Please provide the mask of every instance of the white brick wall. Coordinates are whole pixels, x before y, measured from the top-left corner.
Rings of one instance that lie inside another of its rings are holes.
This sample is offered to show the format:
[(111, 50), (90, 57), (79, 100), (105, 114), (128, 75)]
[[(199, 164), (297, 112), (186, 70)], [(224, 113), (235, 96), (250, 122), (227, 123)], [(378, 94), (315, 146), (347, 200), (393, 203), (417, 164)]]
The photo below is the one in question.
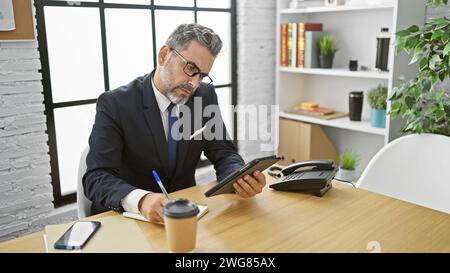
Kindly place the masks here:
[[(238, 105), (272, 105), (275, 101), (275, 59), (276, 1), (270, 0), (262, 0), (258, 1), (250, 0), (237, 0), (237, 29), (238, 33), (237, 37), (238, 57)], [(255, 157), (265, 154), (260, 151), (260, 141), (238, 141), (239, 151), (246, 161)], [(248, 127), (248, 123), (244, 123), (242, 119), (238, 119), (238, 131)]]
[(43, 88), (41, 83), (40, 62), (37, 42), (0, 42), (0, 242), (43, 228), (34, 223), (42, 219), (46, 219), (48, 214), (53, 210), (51, 181), (46, 129), (46, 118), (44, 114), (44, 108)]

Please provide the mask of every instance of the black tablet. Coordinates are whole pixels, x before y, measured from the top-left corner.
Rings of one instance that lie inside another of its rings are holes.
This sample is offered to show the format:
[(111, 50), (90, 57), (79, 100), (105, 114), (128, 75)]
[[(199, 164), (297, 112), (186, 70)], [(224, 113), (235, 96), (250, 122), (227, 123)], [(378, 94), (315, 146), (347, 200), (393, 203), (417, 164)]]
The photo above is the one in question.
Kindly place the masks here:
[(209, 197), (220, 194), (226, 193), (230, 193), (234, 192), (233, 183), (248, 174), (252, 174), (255, 170), (263, 171), (274, 164), (278, 162), (281, 158), (278, 157), (274, 155), (273, 156), (258, 158), (253, 160), (245, 165), (239, 170), (228, 176), (223, 180), (213, 187), (206, 192), (204, 196)]

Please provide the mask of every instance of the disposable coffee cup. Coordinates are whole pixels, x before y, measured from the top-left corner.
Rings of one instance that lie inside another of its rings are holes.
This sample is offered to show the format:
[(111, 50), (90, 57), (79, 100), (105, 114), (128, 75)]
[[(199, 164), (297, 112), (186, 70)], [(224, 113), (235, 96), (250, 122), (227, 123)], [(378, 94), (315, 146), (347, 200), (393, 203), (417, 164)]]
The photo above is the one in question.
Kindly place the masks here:
[(196, 246), (197, 222), (197, 215), (199, 212), (198, 206), (194, 203), (186, 199), (177, 199), (166, 204), (163, 210), (166, 236), (170, 252), (190, 252), (194, 250)]

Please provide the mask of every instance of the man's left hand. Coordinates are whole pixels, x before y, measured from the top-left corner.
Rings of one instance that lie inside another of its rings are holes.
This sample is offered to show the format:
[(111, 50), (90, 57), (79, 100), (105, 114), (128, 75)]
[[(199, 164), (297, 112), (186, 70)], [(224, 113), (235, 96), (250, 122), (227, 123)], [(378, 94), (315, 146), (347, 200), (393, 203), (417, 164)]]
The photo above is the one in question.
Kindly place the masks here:
[(233, 184), (236, 194), (244, 198), (247, 198), (255, 196), (257, 194), (262, 192), (262, 190), (266, 184), (265, 176), (260, 172), (259, 171), (255, 171), (252, 175), (247, 175), (242, 178), (238, 180)]

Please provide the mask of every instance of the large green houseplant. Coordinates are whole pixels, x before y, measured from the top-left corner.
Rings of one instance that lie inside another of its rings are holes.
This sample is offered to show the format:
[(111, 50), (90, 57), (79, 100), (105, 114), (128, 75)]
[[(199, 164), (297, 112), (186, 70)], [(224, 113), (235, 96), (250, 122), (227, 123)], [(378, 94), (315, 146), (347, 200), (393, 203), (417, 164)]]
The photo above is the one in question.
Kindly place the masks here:
[[(419, 72), (413, 79), (409, 80), (400, 79), (400, 84), (393, 88), (393, 92), (389, 98), (391, 105), (390, 116), (394, 118), (400, 115), (406, 120), (406, 126), (402, 128), (402, 132), (416, 133), (433, 133), (446, 135), (450, 135), (450, 96), (445, 90), (440, 87), (440, 83), (444, 81), (450, 77), (450, 20), (445, 17), (432, 19), (422, 27), (415, 25), (396, 33), (396, 55), (403, 51), (409, 54), (413, 54), (410, 64), (417, 63)], [(436, 8), (442, 4), (447, 5), (449, 0), (427, 0), (428, 4), (433, 4)]]

